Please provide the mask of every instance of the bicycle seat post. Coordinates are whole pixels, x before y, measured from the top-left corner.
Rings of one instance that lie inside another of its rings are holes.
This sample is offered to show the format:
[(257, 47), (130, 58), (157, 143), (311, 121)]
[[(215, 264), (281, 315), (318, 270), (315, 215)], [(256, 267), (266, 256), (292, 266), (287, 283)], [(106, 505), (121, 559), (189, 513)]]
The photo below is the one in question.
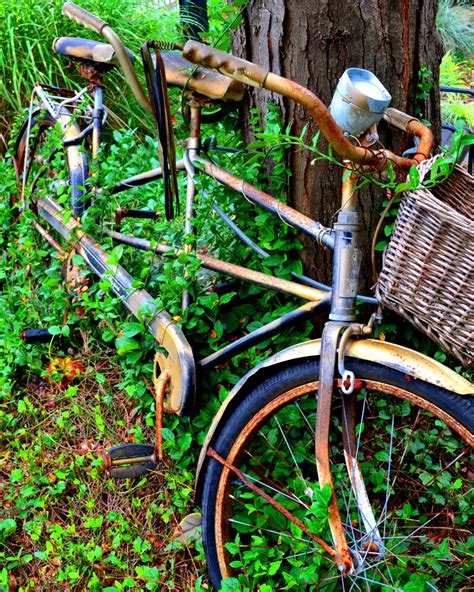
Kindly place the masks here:
[[(196, 186), (194, 180), (194, 168), (192, 165), (193, 158), (199, 155), (201, 144), (201, 119), (202, 103), (193, 96), (188, 100), (188, 104), (190, 111), (190, 133), (186, 146), (189, 157), (189, 166), (192, 168), (188, 172), (186, 195), (185, 218), (185, 233), (188, 235), (195, 232), (193, 220), (195, 214), (194, 209), (194, 200), (196, 192)], [(189, 307), (191, 300), (189, 292), (186, 288), (182, 296), (182, 308), (183, 312)], [(191, 252), (195, 245), (195, 240), (185, 245), (185, 252)]]
[(102, 123), (104, 111), (103, 102), (103, 86), (100, 84), (93, 83), (91, 84), (94, 99), (93, 120), (92, 145), (92, 155), (93, 159), (97, 158), (99, 148), (101, 141)]
[(103, 78), (103, 73), (108, 70), (107, 66), (100, 66), (100, 64), (78, 62), (78, 70), (81, 76), (85, 77), (89, 82), (88, 89), (94, 100), (93, 116), (92, 145), (92, 159), (96, 159), (101, 140), (102, 125), (104, 112), (103, 99), (103, 91), (104, 87)]

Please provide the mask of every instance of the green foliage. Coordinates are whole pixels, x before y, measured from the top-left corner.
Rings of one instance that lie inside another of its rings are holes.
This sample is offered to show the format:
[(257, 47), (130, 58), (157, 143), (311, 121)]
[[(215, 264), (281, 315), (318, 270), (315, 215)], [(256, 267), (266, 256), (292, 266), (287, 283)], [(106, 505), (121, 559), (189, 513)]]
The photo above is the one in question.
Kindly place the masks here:
[(441, 38), (446, 51), (454, 50), (468, 54), (473, 51), (474, 43), (474, 30), (472, 26), (473, 18), (473, 12), (472, 3), (468, 0), (440, 0), (436, 20), (436, 26)]
[(444, 55), (440, 65), (440, 84), (453, 87), (468, 87), (469, 65), (467, 61), (456, 61), (453, 56), (453, 52), (449, 51)]
[[(462, 120), (470, 129), (474, 128), (474, 104), (467, 96), (453, 93), (442, 93), (442, 97), (441, 104), (443, 121), (453, 124), (458, 120)], [(454, 87), (469, 88), (469, 76), (472, 64), (472, 60), (456, 62), (453, 58), (452, 52), (448, 52), (443, 58), (440, 67), (440, 80), (442, 85)]]
[[(139, 419), (131, 420), (134, 412), (132, 404), (120, 390), (109, 387), (108, 393), (94, 382), (94, 363), (104, 371), (112, 382), (117, 369), (104, 368), (103, 360), (89, 358), (86, 373), (79, 384), (62, 391), (52, 384), (31, 381), (22, 407), (13, 398), (0, 400), (0, 413), (2, 418), (4, 451), (2, 469), (7, 477), (3, 491), (3, 509), (9, 517), (0, 522), (0, 554), (7, 582), (21, 586), (23, 590), (58, 590), (66, 587), (77, 590), (155, 590), (157, 581), (161, 583), (161, 590), (192, 589), (192, 581), (197, 577), (196, 568), (181, 547), (168, 548), (178, 517), (189, 502), (191, 475), (168, 463), (161, 466), (159, 472), (137, 483), (119, 483), (105, 479), (100, 454), (106, 441), (115, 441), (118, 429), (131, 434), (149, 430)], [(102, 419), (98, 427), (93, 418)]]
[[(417, 90), (415, 100), (415, 113), (418, 117), (423, 118), (426, 101), (429, 99), (431, 90), (433, 87), (433, 82), (432, 73), (426, 65), (422, 65), (418, 73)], [(431, 125), (427, 120), (422, 120), (424, 124)]]
[(449, 123), (453, 124), (459, 121), (464, 122), (470, 129), (474, 129), (474, 103), (465, 101), (457, 95), (447, 99), (442, 102), (442, 115), (444, 120)]
[[(58, 585), (95, 590), (159, 590), (190, 589), (202, 570), (202, 548), (197, 547), (195, 563), (187, 565), (189, 555), (170, 538), (177, 521), (192, 508), (192, 470), (197, 460), (197, 452), (217, 408), (244, 372), (275, 350), (305, 338), (311, 330), (310, 324), (276, 337), (240, 355), (203, 381), (199, 414), (191, 421), (166, 416), (163, 431), (166, 461), (150, 481), (128, 486), (105, 481), (97, 455), (112, 442), (153, 440), (154, 400), (143, 377), (150, 377), (156, 345), (141, 321), (127, 318), (117, 298), (109, 293), (110, 278), (95, 282), (78, 255), (71, 258), (79, 277), (89, 282), (86, 290), (69, 295), (62, 277), (63, 263), (32, 229), (32, 211), (18, 212), (9, 208), (8, 195), (15, 193), (15, 181), (9, 158), (0, 162), (1, 186), (0, 218), (2, 247), (0, 255), (1, 283), (0, 302), (5, 318), (0, 330), (3, 361), (0, 412), (6, 428), (2, 434), (8, 444), (7, 469), (10, 479), (7, 493), (8, 515), (0, 530), (9, 543), (2, 556), (9, 578), (26, 585), (26, 573), (35, 574), (28, 589)], [(198, 355), (204, 355), (273, 319), (299, 304), (293, 299), (265, 292), (255, 286), (234, 288), (219, 296), (214, 291), (217, 278), (201, 269), (195, 255), (176, 251), (190, 240), (184, 233), (182, 216), (167, 224), (163, 217), (156, 221), (124, 220), (122, 231), (136, 233), (170, 245), (170, 254), (161, 258), (151, 253), (134, 253), (103, 238), (111, 264), (121, 263), (136, 279), (136, 284), (156, 295), (156, 305), (168, 309), (185, 331)], [(292, 270), (301, 272), (296, 233), (273, 215), (261, 212), (241, 197), (198, 176), (198, 198), (195, 210), (199, 250), (289, 278)], [(119, 179), (158, 165), (156, 139), (138, 137), (131, 131), (113, 131), (114, 143), (100, 153), (101, 167), (92, 169), (91, 187), (96, 181), (106, 189)], [(102, 227), (112, 227), (114, 210), (119, 206), (163, 210), (161, 183), (157, 182), (113, 197), (105, 189), (83, 217), (83, 223), (92, 236), (98, 236)], [(269, 155), (245, 152), (229, 128), (219, 124), (207, 148), (215, 161), (246, 174), (247, 181), (267, 180), (263, 169)], [(56, 150), (53, 159), (40, 159), (39, 168), (45, 161), (49, 172), (37, 181), (36, 195), (52, 195), (67, 208), (69, 187), (54, 180), (66, 174), (63, 150)], [(239, 224), (246, 220), (245, 230), (271, 254), (263, 261), (241, 244), (211, 208), (213, 199)], [(18, 337), (22, 329), (48, 326), (53, 336), (49, 344), (27, 345)], [(273, 189), (283, 192), (284, 151), (273, 151)], [(192, 291), (194, 302), (184, 315), (181, 311), (181, 293), (186, 286)], [(275, 134), (279, 125), (276, 113), (270, 110), (268, 125)], [(57, 137), (51, 132), (51, 141), (41, 145), (45, 151), (57, 149)], [(50, 520), (51, 507), (60, 507), (60, 520)], [(74, 361), (82, 367), (71, 376), (69, 370)], [(157, 544), (155, 520), (162, 542)], [(175, 569), (179, 560), (186, 570)], [(224, 144), (230, 152), (216, 149)]]

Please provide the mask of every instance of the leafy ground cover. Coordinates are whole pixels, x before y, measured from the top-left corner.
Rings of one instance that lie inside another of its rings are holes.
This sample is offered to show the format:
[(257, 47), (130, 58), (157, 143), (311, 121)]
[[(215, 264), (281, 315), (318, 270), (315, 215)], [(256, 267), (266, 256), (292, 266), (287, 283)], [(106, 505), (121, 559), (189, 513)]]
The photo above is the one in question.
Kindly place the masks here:
[[(192, 489), (192, 476), (187, 470), (179, 470), (169, 456), (146, 481), (130, 483), (108, 480), (102, 470), (101, 452), (112, 443), (151, 437), (152, 432), (131, 400), (118, 386), (120, 379), (117, 364), (108, 362), (102, 351), (101, 357), (80, 355), (81, 362), (86, 368), (76, 383), (61, 391), (56, 383), (33, 376), (12, 402), (3, 404), (3, 419), (6, 425), (2, 438), (5, 447), (1, 469), (6, 478), (3, 490), (3, 505), (9, 517), (0, 522), (2, 537), (2, 585), (8, 590), (182, 590), (199, 588), (197, 581), (203, 572), (201, 552), (173, 542), (173, 533), (189, 505)], [(99, 375), (105, 377), (103, 386), (96, 380)]]
[[(1, 247), (0, 302), (4, 322), (0, 325), (1, 387), (0, 410), (2, 425), (2, 492), (5, 511), (0, 521), (3, 586), (16, 590), (199, 590), (205, 583), (202, 549), (198, 541), (191, 549), (172, 538), (182, 516), (193, 510), (193, 480), (198, 451), (212, 418), (226, 394), (245, 371), (272, 351), (310, 334), (308, 325), (241, 355), (205, 380), (200, 392), (200, 411), (190, 419), (165, 418), (164, 438), (165, 460), (147, 481), (122, 483), (109, 480), (102, 469), (103, 449), (122, 442), (153, 442), (155, 408), (149, 386), (155, 345), (141, 324), (124, 316), (117, 300), (108, 293), (108, 279), (97, 283), (90, 281), (86, 290), (71, 294), (62, 277), (64, 262), (32, 231), (30, 214), (25, 213), (18, 219), (6, 198), (0, 204)], [(219, 298), (209, 289), (215, 280), (201, 273), (191, 256), (175, 258), (138, 257), (109, 243), (110, 256), (123, 264), (178, 319), (182, 286), (197, 276), (192, 309), (181, 320), (196, 352), (205, 354), (245, 331), (252, 330), (295, 306), (296, 302), (251, 287), (240, 293), (241, 301), (231, 308), (236, 291)], [(198, 201), (199, 247), (234, 261), (290, 277), (290, 271), (302, 271), (297, 256), (298, 245), (293, 230), (222, 189), (206, 187), (208, 193)], [(130, 131), (114, 131), (114, 146), (102, 156), (101, 185), (142, 171), (144, 161), (154, 167), (155, 140), (137, 137)], [(252, 237), (271, 253), (264, 262), (242, 247), (212, 211), (213, 198), (236, 219), (253, 219)], [(159, 188), (152, 185), (131, 191), (121, 206), (160, 208)], [(184, 237), (181, 218), (171, 224), (147, 222), (141, 230), (170, 243)], [(117, 204), (107, 196), (100, 197), (84, 223), (96, 231), (96, 214), (100, 212), (103, 224), (110, 224)], [(29, 345), (20, 339), (21, 330), (33, 327), (49, 327), (54, 336), (49, 343)], [(242, 147), (227, 128), (218, 125), (208, 145), (233, 143), (234, 156)], [(247, 154), (245, 170), (249, 180), (258, 179), (266, 152)], [(2, 196), (16, 192), (10, 159), (1, 161)], [(276, 193), (282, 191), (283, 153), (273, 150)], [(92, 278), (77, 256), (70, 260), (86, 283)], [(214, 151), (214, 159), (231, 164), (225, 152)], [(278, 125), (276, 112), (271, 112), (268, 126), (275, 131)], [(131, 230), (131, 221), (124, 223), (123, 231)]]

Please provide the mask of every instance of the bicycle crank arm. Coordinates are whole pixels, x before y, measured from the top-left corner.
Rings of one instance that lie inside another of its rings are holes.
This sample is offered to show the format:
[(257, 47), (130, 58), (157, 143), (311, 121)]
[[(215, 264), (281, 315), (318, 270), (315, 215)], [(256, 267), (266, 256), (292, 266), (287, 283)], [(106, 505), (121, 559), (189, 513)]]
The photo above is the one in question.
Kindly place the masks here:
[(110, 477), (118, 479), (133, 478), (139, 477), (146, 474), (155, 468), (156, 464), (155, 453), (155, 446), (141, 443), (128, 443), (113, 447), (106, 452), (104, 456), (104, 467)]

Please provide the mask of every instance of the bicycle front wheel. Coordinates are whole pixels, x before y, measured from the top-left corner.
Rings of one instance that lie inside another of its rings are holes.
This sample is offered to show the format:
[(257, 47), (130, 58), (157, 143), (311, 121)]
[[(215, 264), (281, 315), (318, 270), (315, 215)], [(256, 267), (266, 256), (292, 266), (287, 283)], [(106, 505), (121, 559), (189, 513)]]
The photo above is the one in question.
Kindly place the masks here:
[[(344, 417), (341, 394), (336, 391), (333, 407), (330, 450), (335, 491), (345, 532), (355, 567), (355, 573), (342, 577), (330, 556), (314, 540), (313, 533), (332, 545), (327, 519), (327, 491), (320, 491), (314, 459), (318, 361), (306, 360), (280, 370), (255, 388), (233, 413), (212, 446), (221, 458), (210, 458), (205, 477), (203, 495), (203, 535), (210, 577), (217, 590), (225, 577), (240, 579), (241, 590), (401, 590), (406, 591), (471, 589), (468, 582), (473, 539), (469, 527), (473, 471), (469, 463), (474, 431), (473, 396), (461, 397), (422, 381), (408, 381), (404, 375), (376, 364), (348, 359), (348, 367), (355, 372), (357, 379), (356, 453), (375, 518), (381, 548), (373, 549), (373, 532), (368, 531), (361, 508), (355, 498), (344, 459), (341, 433)], [(288, 512), (302, 524), (302, 529), (288, 517)], [(248, 483), (258, 487), (266, 496), (252, 489)], [(278, 503), (278, 509), (267, 497)]]
[[(86, 154), (78, 145), (64, 145), (65, 135), (61, 122), (52, 117), (49, 113), (42, 111), (33, 114), (30, 125), (26, 119), (17, 138), (15, 153), (18, 175), (18, 194), (13, 201), (17, 202), (21, 195), (28, 206), (34, 205), (37, 199), (43, 197), (52, 197), (64, 207), (70, 207), (74, 216), (79, 218), (90, 203), (86, 192), (86, 183), (88, 175), (88, 164)], [(79, 127), (67, 118), (67, 135), (72, 137), (79, 134)]]

